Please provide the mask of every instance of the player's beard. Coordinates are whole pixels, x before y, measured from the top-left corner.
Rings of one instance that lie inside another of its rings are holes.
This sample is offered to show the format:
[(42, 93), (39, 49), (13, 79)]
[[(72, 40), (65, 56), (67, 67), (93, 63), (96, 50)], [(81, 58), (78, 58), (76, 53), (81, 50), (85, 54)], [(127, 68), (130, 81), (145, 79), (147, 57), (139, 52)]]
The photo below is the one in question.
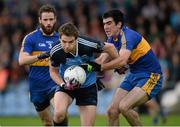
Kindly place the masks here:
[(43, 31), (46, 35), (51, 35), (55, 30), (55, 24), (51, 27), (47, 26), (47, 27), (42, 24), (40, 24), (41, 27)]

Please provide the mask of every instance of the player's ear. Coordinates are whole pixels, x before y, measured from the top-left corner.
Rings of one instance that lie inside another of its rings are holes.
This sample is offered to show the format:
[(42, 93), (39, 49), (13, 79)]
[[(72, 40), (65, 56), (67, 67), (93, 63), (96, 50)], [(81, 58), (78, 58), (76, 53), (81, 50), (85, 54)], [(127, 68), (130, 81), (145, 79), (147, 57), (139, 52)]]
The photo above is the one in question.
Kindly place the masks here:
[(118, 21), (117, 26), (120, 30), (122, 25), (122, 24), (123, 23), (119, 22)]
[(38, 18), (40, 25), (41, 23), (41, 18), (40, 17)]
[(57, 20), (57, 16), (55, 16), (55, 23)]

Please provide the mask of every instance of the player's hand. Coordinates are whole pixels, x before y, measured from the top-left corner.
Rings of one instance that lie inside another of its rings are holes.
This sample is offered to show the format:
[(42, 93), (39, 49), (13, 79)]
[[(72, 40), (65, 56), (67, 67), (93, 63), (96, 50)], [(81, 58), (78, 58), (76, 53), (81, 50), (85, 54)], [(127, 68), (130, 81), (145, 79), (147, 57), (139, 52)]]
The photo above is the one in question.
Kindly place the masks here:
[(47, 52), (40, 54), (37, 56), (38, 60), (41, 60), (49, 57), (50, 56), (50, 52)]
[(89, 72), (94, 71), (101, 71), (101, 65), (95, 62), (89, 61), (85, 64), (81, 64), (80, 66), (84, 69)]
[(74, 79), (71, 79), (67, 82), (63, 84), (61, 84), (61, 88), (62, 87), (66, 90), (72, 90), (79, 89), (80, 88), (80, 84), (77, 80), (73, 78)]
[(124, 74), (125, 74), (125, 72), (129, 69), (126, 67), (120, 67), (122, 68), (115, 69), (114, 72), (117, 72), (119, 75)]

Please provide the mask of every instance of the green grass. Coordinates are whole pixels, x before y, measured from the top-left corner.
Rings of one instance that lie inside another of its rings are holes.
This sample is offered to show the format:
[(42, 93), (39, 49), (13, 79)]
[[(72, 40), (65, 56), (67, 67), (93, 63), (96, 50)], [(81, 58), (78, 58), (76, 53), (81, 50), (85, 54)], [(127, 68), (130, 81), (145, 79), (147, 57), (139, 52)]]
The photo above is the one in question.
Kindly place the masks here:
[[(36, 126), (41, 125), (41, 122), (39, 118), (37, 117), (1, 117), (0, 115), (0, 126)], [(162, 124), (160, 120), (160, 122), (159, 126), (176, 126), (180, 125), (180, 115), (176, 114), (178, 115), (169, 115), (166, 124)], [(106, 126), (107, 124), (107, 120), (106, 116), (102, 115), (98, 115), (96, 119), (96, 126)], [(143, 125), (148, 126), (153, 126), (152, 121), (150, 117), (151, 116), (145, 115), (141, 115), (141, 120), (143, 124)], [(79, 116), (70, 116), (69, 119), (69, 125), (74, 126), (79, 126), (80, 124)], [(124, 117), (120, 117), (123, 119), (120, 119), (120, 124), (123, 126), (127, 126), (128, 124)]]

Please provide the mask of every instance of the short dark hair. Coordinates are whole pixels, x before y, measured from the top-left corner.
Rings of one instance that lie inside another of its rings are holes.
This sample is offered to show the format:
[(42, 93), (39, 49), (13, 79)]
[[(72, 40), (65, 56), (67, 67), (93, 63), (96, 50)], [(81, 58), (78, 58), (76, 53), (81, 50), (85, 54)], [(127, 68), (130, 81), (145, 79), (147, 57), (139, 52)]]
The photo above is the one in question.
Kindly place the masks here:
[(118, 22), (122, 22), (122, 27), (124, 24), (124, 15), (121, 11), (117, 9), (112, 9), (114, 10), (110, 10), (104, 13), (102, 17), (104, 19), (111, 17), (112, 17), (115, 23), (117, 24)]
[(41, 6), (38, 12), (38, 16), (41, 17), (41, 14), (44, 12), (50, 12), (54, 13), (54, 16), (56, 16), (56, 9), (51, 5), (47, 4), (42, 6)]
[(70, 36), (74, 36), (76, 40), (78, 38), (79, 34), (78, 30), (76, 26), (70, 22), (67, 23), (63, 24), (58, 30), (59, 36), (61, 37), (63, 35)]

